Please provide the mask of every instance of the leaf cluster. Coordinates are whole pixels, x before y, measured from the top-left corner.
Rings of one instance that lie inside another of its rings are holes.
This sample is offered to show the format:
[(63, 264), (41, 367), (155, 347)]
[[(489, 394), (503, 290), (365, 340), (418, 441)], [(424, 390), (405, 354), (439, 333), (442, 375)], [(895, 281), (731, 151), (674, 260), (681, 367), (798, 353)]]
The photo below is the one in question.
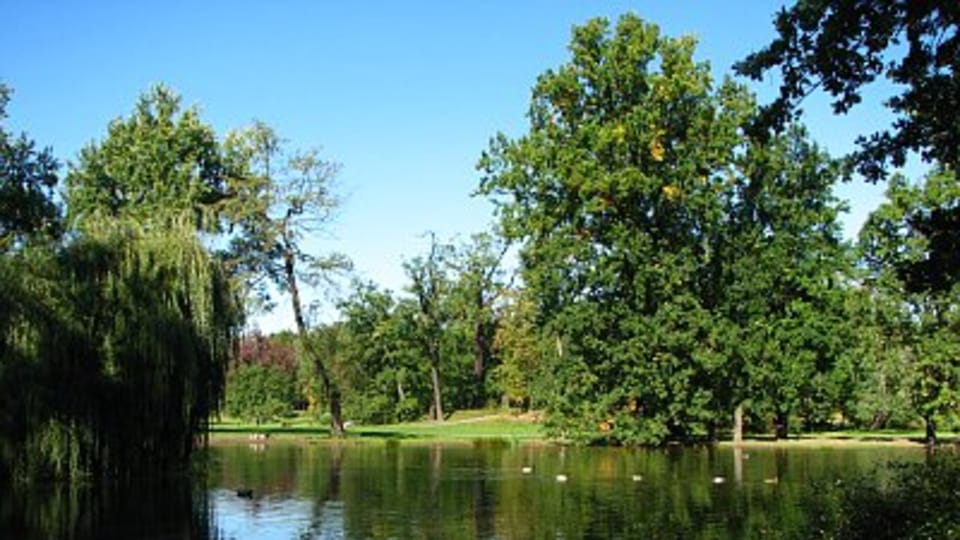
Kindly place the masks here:
[(765, 108), (756, 125), (758, 136), (767, 128), (781, 129), (799, 114), (798, 105), (812, 92), (821, 89), (833, 97), (833, 110), (840, 115), (861, 102), (864, 87), (883, 77), (895, 85), (894, 95), (884, 103), (896, 117), (889, 129), (858, 137), (859, 149), (851, 157), (857, 171), (870, 181), (887, 178), (888, 164), (901, 168), (910, 152), (918, 152), (928, 162), (947, 164), (955, 168), (960, 162), (960, 124), (956, 113), (960, 108), (958, 69), (960, 65), (960, 7), (951, 0), (917, 2), (909, 0), (859, 1), (800, 0), (790, 7), (784, 7), (775, 18), (776, 38), (768, 45), (734, 66), (738, 72), (758, 80), (772, 69), (780, 75), (779, 97)]

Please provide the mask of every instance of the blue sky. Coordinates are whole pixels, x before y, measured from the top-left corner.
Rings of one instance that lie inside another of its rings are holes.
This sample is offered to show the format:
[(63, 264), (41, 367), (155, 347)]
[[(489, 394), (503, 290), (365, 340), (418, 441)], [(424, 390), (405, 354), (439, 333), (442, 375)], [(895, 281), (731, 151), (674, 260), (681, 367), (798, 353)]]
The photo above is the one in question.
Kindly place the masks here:
[[(772, 18), (783, 2), (760, 1), (647, 1), (321, 2), (73, 2), (51, 0), (5, 4), (0, 79), (14, 89), (8, 128), (26, 133), (67, 162), (89, 141), (103, 137), (109, 120), (129, 113), (137, 96), (152, 84), (164, 82), (179, 92), (220, 134), (259, 118), (271, 125), (295, 147), (323, 146), (324, 155), (343, 164), (339, 182), (346, 201), (333, 231), (315, 240), (316, 250), (344, 252), (353, 259), (358, 274), (397, 291), (405, 285), (401, 261), (426, 250), (425, 231), (435, 231), (440, 238), (466, 237), (487, 227), (492, 221), (491, 205), (470, 195), (480, 178), (473, 167), (490, 137), (500, 131), (512, 136), (524, 133), (530, 89), (539, 73), (565, 62), (571, 27), (599, 15), (612, 19), (629, 10), (659, 25), (667, 35), (692, 34), (699, 39), (698, 57), (709, 61), (719, 78), (732, 63), (773, 38)], [(856, 134), (880, 128), (890, 119), (868, 95), (868, 104), (847, 117), (834, 118), (822, 98), (806, 104), (806, 122), (815, 139), (837, 155), (850, 149)], [(851, 236), (878, 201), (883, 189), (854, 182), (839, 189), (839, 196), (850, 201), (852, 211), (845, 219), (845, 232)], [(291, 325), (292, 320), (284, 310), (258, 320), (265, 331)], [(774, 82), (750, 83), (761, 98), (772, 96)]]

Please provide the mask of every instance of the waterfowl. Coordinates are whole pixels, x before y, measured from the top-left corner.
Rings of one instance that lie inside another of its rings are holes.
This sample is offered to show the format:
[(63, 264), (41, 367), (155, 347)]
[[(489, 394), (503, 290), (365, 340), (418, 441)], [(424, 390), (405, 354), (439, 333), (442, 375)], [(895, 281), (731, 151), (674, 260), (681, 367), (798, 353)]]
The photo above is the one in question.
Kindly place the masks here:
[(568, 479), (567, 475), (563, 474), (559, 474), (557, 475), (556, 476), (556, 481), (559, 482), (566, 482), (569, 480)]
[(250, 488), (238, 488), (236, 492), (237, 497), (249, 499), (252, 499), (253, 495), (253, 490)]

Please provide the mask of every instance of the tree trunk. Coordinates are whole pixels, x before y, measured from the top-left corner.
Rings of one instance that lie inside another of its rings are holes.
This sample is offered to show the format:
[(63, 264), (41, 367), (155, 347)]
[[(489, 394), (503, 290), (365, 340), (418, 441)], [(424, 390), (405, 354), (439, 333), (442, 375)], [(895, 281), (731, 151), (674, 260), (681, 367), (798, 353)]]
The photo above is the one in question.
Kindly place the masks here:
[(474, 327), (474, 367), (473, 371), (475, 384), (474, 406), (478, 408), (482, 407), (485, 403), (485, 381), (484, 377), (488, 350), (482, 317), (478, 315)]
[(439, 367), (437, 362), (434, 362), (431, 366), (431, 375), (433, 390), (433, 420), (441, 422), (444, 421), (444, 417), (442, 405), (442, 398), (440, 384)]
[(937, 444), (936, 427), (936, 422), (932, 416), (928, 416), (924, 418), (925, 422), (925, 441), (928, 446), (932, 447)]
[(344, 436), (344, 431), (341, 407), (341, 398), (339, 390), (331, 379), (322, 358), (310, 347), (308, 339), (308, 330), (303, 312), (295, 270), (294, 254), (288, 251), (284, 256), (285, 279), (291, 295), (291, 299), (298, 335), (302, 348), (313, 364), (314, 369), (321, 380), (324, 394), (329, 404), (331, 417), (330, 432), (332, 437), (338, 438)]
[(735, 481), (738, 485), (743, 483), (743, 472), (744, 450), (741, 446), (735, 446), (733, 451), (734, 457), (734, 477)]
[(743, 420), (744, 408), (742, 403), (737, 405), (734, 414), (733, 443), (738, 446), (742, 444), (743, 436)]
[(778, 412), (775, 419), (775, 436), (777, 440), (786, 439), (788, 438), (789, 430), (789, 425), (788, 414), (783, 412)]

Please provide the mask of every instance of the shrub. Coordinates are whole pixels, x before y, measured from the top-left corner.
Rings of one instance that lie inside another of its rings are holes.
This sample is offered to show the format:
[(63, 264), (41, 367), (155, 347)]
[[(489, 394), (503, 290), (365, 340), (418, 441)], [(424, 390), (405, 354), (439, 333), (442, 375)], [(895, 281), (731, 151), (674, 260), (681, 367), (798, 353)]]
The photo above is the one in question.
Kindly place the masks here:
[(289, 373), (277, 367), (257, 364), (244, 364), (233, 370), (228, 377), (226, 392), (226, 413), (246, 421), (252, 421), (258, 424), (291, 414), (297, 397), (296, 379)]

